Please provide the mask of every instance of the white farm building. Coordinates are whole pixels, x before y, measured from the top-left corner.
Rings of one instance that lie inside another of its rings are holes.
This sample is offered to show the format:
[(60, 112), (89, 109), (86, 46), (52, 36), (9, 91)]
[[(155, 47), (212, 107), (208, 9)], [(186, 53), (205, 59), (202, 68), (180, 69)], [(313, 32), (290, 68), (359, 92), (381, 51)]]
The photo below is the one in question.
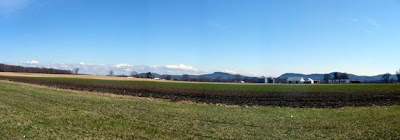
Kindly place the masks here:
[(292, 84), (300, 84), (305, 82), (305, 79), (302, 77), (288, 77), (287, 82), (287, 83)]
[(302, 77), (288, 77), (287, 82), (289, 84), (314, 84), (314, 80), (310, 78), (305, 79)]
[(306, 84), (314, 84), (315, 82), (313, 79), (309, 78), (305, 80), (307, 81), (303, 82)]

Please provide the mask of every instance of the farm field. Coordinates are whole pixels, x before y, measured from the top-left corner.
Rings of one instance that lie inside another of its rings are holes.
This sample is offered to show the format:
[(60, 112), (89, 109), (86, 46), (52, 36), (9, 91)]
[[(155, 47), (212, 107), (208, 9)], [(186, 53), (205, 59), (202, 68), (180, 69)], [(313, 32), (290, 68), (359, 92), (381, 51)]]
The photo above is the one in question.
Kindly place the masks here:
[(63, 90), (40, 86), (17, 83), (0, 80), (0, 139), (58, 139), (75, 138), (80, 139), (84, 138), (103, 139), (131, 139), (135, 138), (144, 139), (264, 139), (334, 139), (400, 139), (400, 106), (349, 107), (337, 108), (302, 108), (280, 107), (246, 106), (219, 105), (189, 102), (171, 102), (166, 100), (109, 94), (68, 90)]
[(337, 85), (262, 85), (215, 84), (217, 83), (185, 83), (145, 81), (117, 80), (89, 79), (82, 78), (50, 77), (0, 76), (0, 79), (48, 86), (66, 89), (112, 93), (122, 95), (129, 95), (143, 97), (150, 97), (162, 99), (166, 99), (170, 101), (190, 101), (202, 103), (208, 103), (234, 105), (278, 106), (295, 107), (329, 108), (333, 108), (351, 106), (366, 106), (389, 105), (400, 105), (400, 85), (396, 84), (359, 84)]
[[(32, 73), (12, 72), (0, 72), (0, 76), (4, 76), (23, 77), (39, 77), (58, 78), (69, 78), (88, 79), (108, 80), (128, 81), (145, 81), (160, 82), (179, 83), (188, 83), (188, 82), (182, 81), (159, 80), (158, 80), (142, 78), (136, 78), (116, 77), (111, 76), (93, 75), (81, 75), (61, 74), (52, 74), (36, 73)], [(235, 84), (233, 83), (225, 83), (205, 82), (190, 82), (191, 83), (199, 83), (218, 84)], [(261, 84), (253, 83), (245, 83), (244, 85), (259, 85)], [(240, 84), (243, 85), (242, 83)]]

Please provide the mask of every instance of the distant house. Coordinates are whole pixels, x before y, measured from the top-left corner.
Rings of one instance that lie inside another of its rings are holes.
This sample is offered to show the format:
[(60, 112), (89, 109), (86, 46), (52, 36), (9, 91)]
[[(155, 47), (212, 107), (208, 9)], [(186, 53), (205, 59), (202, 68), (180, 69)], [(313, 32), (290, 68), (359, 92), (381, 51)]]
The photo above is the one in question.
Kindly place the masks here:
[(312, 79), (310, 78), (306, 78), (308, 79), (305, 79), (304, 84), (314, 84), (316, 82)]
[(305, 82), (305, 79), (302, 77), (289, 77), (288, 76), (287, 83), (292, 84), (301, 84)]
[(329, 83), (332, 84), (347, 84), (352, 82), (348, 79), (339, 79), (341, 80), (335, 79), (337, 80), (329, 80)]

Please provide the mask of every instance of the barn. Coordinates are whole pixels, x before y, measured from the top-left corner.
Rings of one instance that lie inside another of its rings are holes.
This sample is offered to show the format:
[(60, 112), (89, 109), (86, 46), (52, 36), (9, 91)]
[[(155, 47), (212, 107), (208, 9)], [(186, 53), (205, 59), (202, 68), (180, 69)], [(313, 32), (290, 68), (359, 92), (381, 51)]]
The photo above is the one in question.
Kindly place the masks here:
[(287, 83), (292, 84), (301, 84), (305, 82), (306, 80), (302, 77), (288, 77), (287, 82)]

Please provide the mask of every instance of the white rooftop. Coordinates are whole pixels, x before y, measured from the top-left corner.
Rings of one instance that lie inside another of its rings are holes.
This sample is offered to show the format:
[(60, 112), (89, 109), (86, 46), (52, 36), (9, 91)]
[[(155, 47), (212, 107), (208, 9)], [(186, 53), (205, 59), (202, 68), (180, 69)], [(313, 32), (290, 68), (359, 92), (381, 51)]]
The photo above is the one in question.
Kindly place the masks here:
[(288, 77), (287, 81), (304, 81), (304, 78), (302, 77)]

